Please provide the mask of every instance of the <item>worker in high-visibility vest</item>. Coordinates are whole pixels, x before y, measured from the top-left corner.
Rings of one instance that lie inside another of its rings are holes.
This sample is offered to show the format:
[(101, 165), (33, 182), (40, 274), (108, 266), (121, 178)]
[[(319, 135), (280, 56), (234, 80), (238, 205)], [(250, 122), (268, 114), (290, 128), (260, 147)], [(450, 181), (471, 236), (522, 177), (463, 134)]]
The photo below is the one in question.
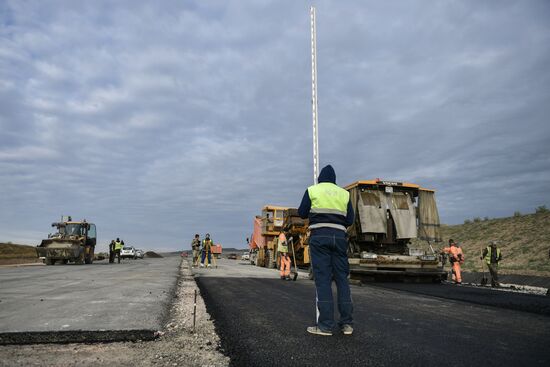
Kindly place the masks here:
[(209, 268), (211, 267), (212, 257), (211, 250), (213, 243), (210, 237), (210, 234), (207, 233), (204, 240), (202, 242), (202, 255), (200, 267), (204, 267), (204, 263), (207, 256), (208, 260), (208, 264), (207, 267)]
[(462, 284), (461, 271), (461, 266), (464, 262), (464, 255), (461, 248), (459, 244), (454, 241), (453, 239), (449, 239), (449, 247), (444, 248), (440, 251), (443, 253), (449, 254), (449, 258), (451, 263), (452, 269), (452, 280), (457, 284)]
[(298, 210), (301, 218), (309, 218), (309, 227), (310, 231), (309, 248), (317, 295), (316, 300), (317, 325), (306, 328), (308, 333), (329, 336), (335, 324), (334, 319), (334, 305), (331, 285), (334, 278), (337, 289), (337, 302), (340, 319), (337, 324), (344, 335), (351, 335), (353, 331), (353, 320), (352, 316), (353, 308), (348, 278), (349, 272), (349, 266), (347, 253), (348, 243), (346, 236), (346, 228), (353, 224), (354, 214), (349, 192), (336, 185), (336, 175), (332, 166), (327, 165), (321, 171), (318, 178), (318, 184), (309, 187), (305, 192)]
[(492, 287), (498, 287), (501, 285), (498, 281), (498, 265), (502, 258), (501, 250), (497, 246), (497, 241), (491, 241), (489, 246), (484, 249), (482, 254), (481, 259), (485, 261), (488, 267), (489, 271), (491, 275), (491, 283)]
[(282, 231), (278, 238), (278, 251), (280, 255), (280, 276), (281, 280), (290, 280), (290, 268), (291, 262), (290, 257), (288, 253), (288, 246), (286, 236)]
[(117, 257), (118, 261), (119, 265), (120, 264), (121, 258), (121, 251), (123, 247), (123, 241), (121, 241), (118, 237), (115, 242), (114, 248), (115, 250), (115, 256)]

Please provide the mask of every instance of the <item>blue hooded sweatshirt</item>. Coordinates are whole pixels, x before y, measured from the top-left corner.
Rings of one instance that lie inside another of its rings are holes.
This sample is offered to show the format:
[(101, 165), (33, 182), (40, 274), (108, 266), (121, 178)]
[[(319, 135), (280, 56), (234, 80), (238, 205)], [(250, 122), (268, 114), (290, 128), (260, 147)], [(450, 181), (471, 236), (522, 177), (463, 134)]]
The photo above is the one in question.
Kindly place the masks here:
[[(351, 201), (349, 201), (347, 207), (347, 212), (345, 220), (342, 216), (336, 215), (324, 214), (321, 222), (339, 224), (349, 227), (354, 222), (354, 213)], [(310, 224), (314, 224), (310, 214), (311, 202), (307, 188), (298, 209), (300, 217), (310, 219)], [(336, 184), (336, 175), (332, 165), (326, 165), (321, 171), (318, 177), (318, 183), (328, 182)], [(346, 232), (335, 228), (323, 227), (323, 228), (312, 229), (312, 235), (342, 235)]]

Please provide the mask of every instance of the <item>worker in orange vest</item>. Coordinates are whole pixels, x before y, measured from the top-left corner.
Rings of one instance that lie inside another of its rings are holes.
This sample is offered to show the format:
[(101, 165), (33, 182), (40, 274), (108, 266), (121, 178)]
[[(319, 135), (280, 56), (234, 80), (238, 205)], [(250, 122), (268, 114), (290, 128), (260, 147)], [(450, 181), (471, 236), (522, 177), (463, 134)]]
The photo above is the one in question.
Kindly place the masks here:
[(441, 252), (444, 253), (449, 254), (449, 258), (452, 266), (452, 280), (457, 284), (462, 284), (461, 271), (461, 266), (464, 262), (464, 256), (459, 244), (454, 241), (453, 239), (449, 239), (449, 247), (443, 248)]
[(285, 234), (281, 232), (278, 239), (278, 250), (280, 254), (280, 276), (281, 280), (290, 280), (290, 262), (291, 264), (290, 258), (288, 254), (288, 249), (287, 240)]

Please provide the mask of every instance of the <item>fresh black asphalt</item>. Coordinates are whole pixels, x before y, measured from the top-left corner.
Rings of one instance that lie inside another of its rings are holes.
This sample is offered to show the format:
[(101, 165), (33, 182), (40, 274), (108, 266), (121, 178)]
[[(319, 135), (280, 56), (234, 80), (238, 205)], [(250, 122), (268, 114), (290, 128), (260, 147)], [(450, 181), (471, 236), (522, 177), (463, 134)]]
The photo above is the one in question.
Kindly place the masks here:
[[(225, 277), (213, 275), (197, 276), (197, 281), (222, 341), (222, 347), (234, 366), (478, 366), (550, 366), (550, 316), (444, 299), (442, 293), (435, 297), (372, 286), (351, 286), (354, 303), (355, 331), (352, 336), (345, 336), (336, 331), (332, 337), (315, 336), (307, 334), (306, 327), (314, 324), (314, 302), (315, 292), (313, 282), (303, 279), (293, 282), (286, 282), (278, 279)], [(466, 288), (426, 285), (453, 292), (466, 292)], [(463, 298), (476, 297), (480, 294), (474, 294)]]
[(535, 313), (543, 315), (550, 316), (550, 297), (538, 295), (503, 291), (487, 287), (483, 288), (463, 285), (459, 286), (448, 284), (437, 285), (429, 284), (383, 283), (372, 283), (372, 285), (389, 289), (393, 289), (431, 296), (483, 305), (506, 308), (510, 309)]

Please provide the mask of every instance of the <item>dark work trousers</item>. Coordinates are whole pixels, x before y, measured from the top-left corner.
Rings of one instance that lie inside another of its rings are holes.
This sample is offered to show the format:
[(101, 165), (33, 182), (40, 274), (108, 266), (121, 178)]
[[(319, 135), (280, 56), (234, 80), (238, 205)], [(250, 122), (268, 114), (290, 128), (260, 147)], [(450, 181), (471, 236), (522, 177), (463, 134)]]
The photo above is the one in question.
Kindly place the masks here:
[(496, 263), (492, 263), (487, 265), (491, 275), (491, 284), (494, 288), (495, 287), (499, 286), (498, 277), (498, 264)]
[(211, 251), (202, 250), (202, 256), (201, 263), (204, 264), (206, 256), (207, 254), (208, 256), (208, 265), (211, 265)]
[(109, 263), (114, 263), (115, 254), (113, 250), (110, 250), (109, 255)]
[(121, 258), (121, 251), (122, 250), (119, 249), (115, 250), (115, 256), (117, 257), (118, 261), (119, 265), (120, 264)]
[(332, 331), (334, 324), (334, 306), (332, 290), (332, 280), (334, 279), (337, 289), (337, 300), (340, 319), (338, 323), (340, 327), (346, 324), (352, 325), (353, 321), (352, 316), (353, 308), (349, 283), (347, 278), (349, 274), (349, 266), (347, 254), (348, 243), (344, 232), (340, 235), (312, 235), (309, 241), (309, 245), (316, 289), (317, 325), (322, 331)]

